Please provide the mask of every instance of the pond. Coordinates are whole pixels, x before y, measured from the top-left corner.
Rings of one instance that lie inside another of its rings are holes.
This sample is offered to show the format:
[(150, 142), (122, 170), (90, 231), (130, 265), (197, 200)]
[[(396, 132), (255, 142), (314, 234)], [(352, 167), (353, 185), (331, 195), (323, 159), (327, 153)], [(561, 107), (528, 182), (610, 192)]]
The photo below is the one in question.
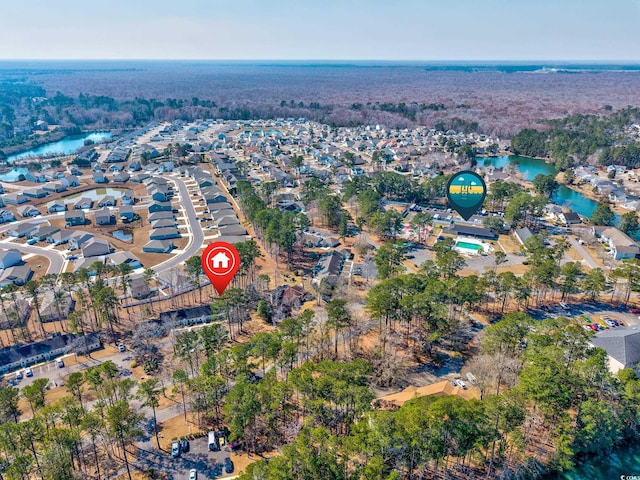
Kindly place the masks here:
[(116, 231), (112, 232), (112, 236), (117, 239), (125, 242), (129, 242), (132, 240), (133, 236), (132, 234), (128, 234), (124, 233), (121, 229)]
[[(509, 156), (489, 157), (478, 157), (477, 160), (480, 165), (492, 165), (498, 168), (502, 168), (510, 164), (516, 168), (526, 181), (531, 181), (539, 174), (548, 175), (552, 174), (554, 175), (559, 172), (552, 164), (548, 163), (541, 159), (513, 155)], [(570, 209), (579, 214), (586, 217), (590, 217), (597, 207), (597, 202), (585, 196), (577, 191), (561, 185), (556, 193), (552, 196), (551, 200), (555, 203)]]
[[(77, 153), (85, 144), (86, 139), (98, 143), (103, 142), (112, 138), (111, 132), (93, 132), (79, 135), (70, 136), (58, 141), (49, 143), (36, 148), (12, 155), (7, 157), (7, 162), (12, 163), (17, 160), (31, 157), (35, 158), (40, 157), (56, 155), (69, 155)], [(24, 168), (14, 168), (4, 173), (0, 174), (0, 181), (8, 181), (6, 182), (18, 181), (20, 175), (28, 174), (28, 169)]]

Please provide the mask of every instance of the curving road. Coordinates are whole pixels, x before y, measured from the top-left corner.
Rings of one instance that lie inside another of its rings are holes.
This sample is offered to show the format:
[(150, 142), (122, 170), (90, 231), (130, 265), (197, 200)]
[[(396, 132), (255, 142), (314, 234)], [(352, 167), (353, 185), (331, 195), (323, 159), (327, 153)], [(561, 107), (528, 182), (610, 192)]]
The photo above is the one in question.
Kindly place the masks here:
[[(184, 248), (183, 252), (151, 268), (157, 273), (157, 274), (174, 268), (196, 254), (202, 246), (204, 242), (204, 234), (198, 217), (188, 191), (186, 184), (179, 178), (172, 176), (171, 179), (176, 185), (180, 193), (181, 203), (187, 218), (187, 229), (192, 233), (188, 245)], [(143, 274), (138, 274), (134, 276), (140, 276)]]
[[(170, 178), (176, 185), (180, 193), (181, 203), (187, 218), (187, 228), (191, 233), (188, 244), (182, 252), (159, 264), (152, 268), (157, 274), (174, 268), (196, 254), (204, 242), (204, 234), (186, 185), (181, 179), (174, 177)], [(58, 250), (0, 240), (0, 249), (16, 249), (27, 254), (40, 255), (48, 259), (50, 264), (47, 273), (58, 275), (63, 271), (65, 259), (62, 253)], [(48, 223), (48, 219), (64, 215), (64, 212), (40, 217), (23, 219), (1, 225), (0, 233), (7, 231), (22, 223)], [(134, 209), (144, 209), (149, 208), (147, 204), (135, 205)], [(143, 274), (137, 274), (133, 276), (140, 276)]]
[[(47, 249), (39, 246), (22, 244), (6, 241), (0, 241), (0, 249), (14, 249), (24, 253), (43, 256), (49, 260), (49, 267), (46, 273), (57, 275), (61, 273), (63, 269), (65, 260), (61, 252), (54, 249)], [(22, 223), (49, 223), (47, 217), (30, 218), (16, 221), (4, 224), (0, 227), (0, 233), (5, 232)], [(49, 215), (49, 217), (59, 216), (64, 214)]]

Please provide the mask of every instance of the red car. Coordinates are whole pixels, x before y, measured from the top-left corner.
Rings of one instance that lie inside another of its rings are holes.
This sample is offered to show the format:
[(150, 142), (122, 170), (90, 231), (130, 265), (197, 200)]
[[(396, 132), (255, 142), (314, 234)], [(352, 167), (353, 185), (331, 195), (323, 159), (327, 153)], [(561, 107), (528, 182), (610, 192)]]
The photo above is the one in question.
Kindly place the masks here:
[(632, 313), (636, 314), (640, 314), (640, 309), (634, 308), (632, 309), (630, 309), (629, 312)]
[(599, 329), (597, 325), (593, 324), (589, 325), (589, 327), (594, 331), (598, 331)]

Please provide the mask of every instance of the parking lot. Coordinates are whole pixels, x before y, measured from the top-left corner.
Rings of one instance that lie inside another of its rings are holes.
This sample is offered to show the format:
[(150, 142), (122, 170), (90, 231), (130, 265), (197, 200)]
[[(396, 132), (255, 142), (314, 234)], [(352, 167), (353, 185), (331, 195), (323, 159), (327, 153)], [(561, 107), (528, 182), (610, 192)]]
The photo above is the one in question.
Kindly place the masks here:
[(152, 446), (151, 441), (155, 442), (152, 433), (152, 425), (149, 425), (148, 435), (143, 441), (138, 443), (139, 451), (135, 463), (138, 468), (152, 469), (164, 472), (172, 479), (188, 480), (190, 469), (197, 469), (199, 479), (232, 477), (236, 475), (236, 471), (228, 474), (224, 471), (224, 458), (232, 456), (229, 446), (223, 446), (221, 451), (215, 452), (209, 451), (207, 437), (203, 436), (190, 441), (190, 450), (176, 458), (171, 457), (170, 452), (158, 453)]
[(599, 303), (568, 303), (567, 308), (563, 308), (559, 303), (540, 308), (530, 309), (527, 313), (537, 320), (559, 317), (575, 318), (581, 315), (585, 315), (595, 322), (600, 322), (602, 319), (602, 315), (606, 315), (612, 319), (617, 320), (621, 320), (626, 326), (640, 325), (640, 320), (637, 314), (630, 313), (627, 308), (622, 306), (612, 307), (610, 304)]

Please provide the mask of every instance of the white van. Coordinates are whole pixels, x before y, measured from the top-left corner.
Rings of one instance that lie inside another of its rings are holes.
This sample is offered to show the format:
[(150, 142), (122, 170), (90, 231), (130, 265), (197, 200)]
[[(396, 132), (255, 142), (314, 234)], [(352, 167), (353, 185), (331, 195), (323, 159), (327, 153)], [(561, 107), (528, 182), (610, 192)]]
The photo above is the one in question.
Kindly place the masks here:
[(208, 446), (210, 451), (219, 451), (220, 447), (214, 431), (209, 431), (208, 434)]

